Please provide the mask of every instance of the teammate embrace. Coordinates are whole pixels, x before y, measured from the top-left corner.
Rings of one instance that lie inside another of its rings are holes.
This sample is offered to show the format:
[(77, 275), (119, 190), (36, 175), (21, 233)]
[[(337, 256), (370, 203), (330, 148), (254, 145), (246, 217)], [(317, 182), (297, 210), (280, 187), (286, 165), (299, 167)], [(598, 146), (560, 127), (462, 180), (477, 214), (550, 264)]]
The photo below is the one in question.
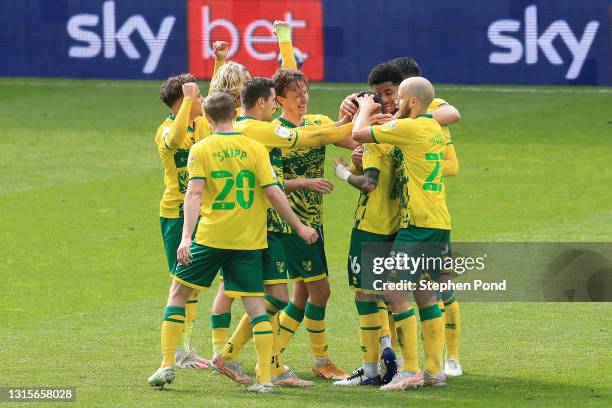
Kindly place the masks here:
[[(314, 382), (303, 380), (285, 366), (282, 355), (302, 321), (308, 333), (313, 357), (312, 371), (316, 376), (335, 380), (338, 385), (380, 384), (383, 390), (445, 384), (444, 371), (440, 371), (440, 354), (444, 340), (442, 317), (435, 293), (414, 293), (423, 327), (426, 362), (424, 373), (419, 371), (415, 313), (405, 298), (388, 303), (394, 318), (387, 316), (387, 304), (361, 288), (356, 270), (361, 260), (361, 242), (449, 242), (450, 220), (444, 201), (443, 175), (452, 175), (454, 153), (448, 153), (449, 133), (440, 126), (458, 119), (458, 112), (442, 100), (435, 105), (434, 117), (425, 114), (433, 100), (433, 86), (423, 78), (402, 79), (401, 70), (393, 68), (400, 75), (384, 81), (386, 73), (370, 76), (370, 84), (383, 98), (384, 112), (371, 95), (351, 95), (343, 101), (338, 123), (323, 115), (308, 114), (308, 81), (296, 68), (289, 24), (276, 21), (274, 30), (279, 40), (283, 66), (272, 78), (252, 78), (242, 65), (226, 60), (227, 42), (214, 43), (216, 62), (208, 98), (203, 101), (193, 77), (188, 74), (170, 78), (161, 87), (160, 96), (172, 112), (158, 130), (156, 142), (164, 167), (166, 189), (160, 205), (161, 227), (172, 283), (163, 317), (161, 339), (162, 364), (148, 380), (151, 386), (160, 389), (175, 379), (174, 368), (202, 369), (210, 367), (255, 392), (273, 392), (275, 386), (312, 386)], [(361, 190), (349, 258), (349, 283), (355, 288), (364, 366), (349, 377), (329, 359), (325, 311), (330, 292), (327, 264), (323, 245), (322, 194), (330, 193), (335, 186), (323, 177), (326, 144), (334, 144), (353, 151), (353, 171), (341, 160), (335, 160), (336, 175)], [(199, 357), (188, 343), (200, 291), (209, 288), (219, 272), (223, 278), (213, 305), (211, 319), (214, 356), (211, 361)], [(255, 382), (240, 369), (238, 353), (251, 338), (254, 342), (257, 356), (256, 378)], [(242, 299), (246, 312), (228, 341), (232, 304), (234, 298)], [(458, 352), (447, 335), (447, 373), (458, 367)], [(404, 364), (398, 369), (392, 345), (395, 323)], [(457, 304), (451, 294), (442, 294), (446, 305)], [(282, 108), (282, 115), (271, 122), (278, 103)], [(288, 297), (287, 280), (293, 281), (292, 298)], [(384, 363), (380, 374), (377, 362), (380, 353)], [(366, 213), (365, 206), (380, 206)], [(446, 169), (433, 175), (433, 167)], [(391, 90), (376, 89), (389, 83)], [(458, 319), (453, 327), (458, 336)]]

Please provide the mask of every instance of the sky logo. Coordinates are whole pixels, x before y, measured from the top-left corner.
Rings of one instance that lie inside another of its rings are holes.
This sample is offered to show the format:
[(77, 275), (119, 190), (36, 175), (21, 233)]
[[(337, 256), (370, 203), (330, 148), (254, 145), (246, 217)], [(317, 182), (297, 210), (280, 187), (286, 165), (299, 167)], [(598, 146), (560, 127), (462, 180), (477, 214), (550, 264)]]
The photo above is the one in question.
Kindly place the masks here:
[[(116, 18), (115, 7), (115, 1), (107, 1), (103, 3), (102, 16), (87, 13), (74, 15), (67, 21), (66, 28), (69, 37), (83, 44), (69, 46), (68, 55), (72, 58), (94, 58), (102, 54), (105, 59), (114, 59), (117, 55), (117, 50), (121, 49), (129, 59), (138, 60), (143, 58), (132, 39), (134, 35), (138, 34), (146, 46), (148, 53), (142, 69), (143, 74), (152, 74), (156, 70), (176, 20), (175, 16), (170, 15), (163, 17), (156, 34), (143, 16), (138, 14), (130, 16), (123, 24), (119, 26)], [(99, 27), (100, 23), (102, 27), (101, 34)]]
[[(559, 38), (571, 53), (571, 59), (564, 79), (573, 80), (579, 76), (599, 28), (600, 23), (596, 20), (589, 21), (581, 32), (576, 34), (565, 20), (558, 20), (554, 21), (542, 31), (538, 23), (538, 10), (536, 5), (531, 5), (525, 8), (524, 17), (524, 22), (522, 26), (520, 20), (504, 19), (494, 21), (488, 28), (488, 38), (491, 43), (504, 50), (497, 50), (489, 55), (489, 63), (494, 64), (514, 64), (519, 62), (524, 58), (525, 63), (529, 65), (538, 64), (541, 52), (548, 63), (555, 65), (561, 65), (565, 63), (559, 54), (555, 41)], [(523, 31), (521, 36), (521, 27)]]

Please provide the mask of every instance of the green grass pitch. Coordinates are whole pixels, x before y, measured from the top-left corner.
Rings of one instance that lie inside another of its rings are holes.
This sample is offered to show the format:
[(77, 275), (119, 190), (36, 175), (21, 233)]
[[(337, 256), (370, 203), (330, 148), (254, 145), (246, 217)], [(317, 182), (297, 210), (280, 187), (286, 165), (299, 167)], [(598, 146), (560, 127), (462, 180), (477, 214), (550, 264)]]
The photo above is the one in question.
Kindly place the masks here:
[[(169, 286), (159, 230), (158, 204), (162, 191), (162, 169), (153, 140), (156, 129), (167, 113), (158, 97), (159, 82), (86, 81), (1, 79), (0, 198), (2, 204), (0, 328), (0, 386), (77, 386), (77, 406), (167, 407), (208, 406), (256, 407), (501, 406), (610, 406), (612, 365), (610, 349), (611, 303), (462, 303), (462, 361), (466, 376), (450, 380), (446, 388), (384, 394), (373, 388), (338, 389), (323, 381), (306, 390), (285, 389), (275, 396), (251, 395), (225, 378), (207, 372), (179, 371), (176, 383), (163, 393), (150, 389), (145, 380), (158, 366), (160, 317)], [(447, 180), (449, 205), (453, 218), (453, 241), (611, 241), (612, 205), (610, 158), (612, 151), (612, 89), (441, 86), (436, 93), (461, 109), (463, 120), (451, 128), (462, 168), (459, 177)], [(328, 308), (329, 346), (333, 359), (348, 372), (360, 364), (356, 310), (345, 277), (348, 242), (357, 192), (334, 178), (329, 164), (335, 155), (348, 153), (328, 148), (326, 174), (337, 187), (324, 203), (326, 242), (333, 294)], [(310, 112), (334, 115), (342, 97), (365, 84), (312, 84)], [(306, 331), (301, 329), (287, 351), (286, 362), (304, 378), (312, 379)], [(209, 314), (212, 292), (203, 295), (192, 340), (202, 354), (210, 354)], [(241, 353), (245, 368), (252, 374), (255, 362), (252, 344)], [(233, 307), (233, 328), (242, 314), (241, 305)]]

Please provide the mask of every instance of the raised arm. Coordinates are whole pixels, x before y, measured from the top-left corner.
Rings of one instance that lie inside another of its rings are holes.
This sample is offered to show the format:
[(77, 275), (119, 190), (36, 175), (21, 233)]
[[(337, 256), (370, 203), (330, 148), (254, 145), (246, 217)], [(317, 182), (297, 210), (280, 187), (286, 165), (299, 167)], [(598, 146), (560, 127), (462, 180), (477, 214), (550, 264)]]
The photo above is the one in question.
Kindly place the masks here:
[(165, 143), (168, 148), (173, 150), (178, 148), (183, 142), (186, 137), (189, 123), (191, 108), (193, 101), (197, 96), (198, 92), (198, 86), (194, 83), (187, 83), (182, 85), (183, 95), (183, 100), (176, 116), (173, 122), (169, 132), (165, 137)]
[(281, 20), (274, 21), (273, 30), (278, 40), (282, 64), (282, 69), (298, 69), (291, 38), (292, 29), (289, 23)]
[(439, 106), (439, 107), (432, 111), (430, 113), (437, 122), (442, 126), (446, 126), (459, 121), (461, 118), (460, 112), (453, 106), (448, 104), (443, 104)]
[(370, 129), (370, 117), (374, 112), (375, 110), (380, 109), (380, 104), (374, 102), (374, 98), (373, 95), (367, 95), (358, 99), (360, 108), (356, 117), (355, 117), (352, 135), (353, 140), (359, 143), (366, 143), (375, 142)]
[(301, 238), (308, 244), (312, 244), (317, 241), (318, 237), (316, 230), (303, 224), (292, 210), (288, 201), (285, 195), (278, 185), (271, 185), (264, 188), (264, 191), (269, 201), (278, 214), (296, 231), (297, 235)]
[[(215, 77), (217, 72), (221, 66), (223, 66), (225, 62), (229, 48), (228, 42), (224, 41), (215, 41), (213, 45), (213, 50), (215, 57), (215, 63), (213, 73), (211, 79)], [(210, 86), (209, 88), (208, 95), (210, 95)]]
[(299, 127), (294, 129), (297, 130), (297, 139), (294, 148), (311, 147), (317, 147), (329, 144), (333, 144), (341, 142), (351, 136), (351, 132), (353, 127), (353, 123), (349, 123), (339, 126), (335, 126), (323, 127), (312, 130), (308, 127)]

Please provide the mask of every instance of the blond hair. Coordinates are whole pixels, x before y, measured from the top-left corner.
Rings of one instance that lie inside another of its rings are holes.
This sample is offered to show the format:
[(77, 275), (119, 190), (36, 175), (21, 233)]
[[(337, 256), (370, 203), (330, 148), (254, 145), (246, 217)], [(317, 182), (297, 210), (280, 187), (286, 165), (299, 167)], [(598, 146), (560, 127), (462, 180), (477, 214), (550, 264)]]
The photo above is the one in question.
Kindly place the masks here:
[(241, 64), (231, 61), (227, 61), (224, 65), (220, 67), (211, 81), (210, 86), (210, 93), (219, 92), (223, 92), (229, 94), (233, 99), (237, 107), (240, 107), (240, 92), (245, 82), (251, 77), (247, 69)]

